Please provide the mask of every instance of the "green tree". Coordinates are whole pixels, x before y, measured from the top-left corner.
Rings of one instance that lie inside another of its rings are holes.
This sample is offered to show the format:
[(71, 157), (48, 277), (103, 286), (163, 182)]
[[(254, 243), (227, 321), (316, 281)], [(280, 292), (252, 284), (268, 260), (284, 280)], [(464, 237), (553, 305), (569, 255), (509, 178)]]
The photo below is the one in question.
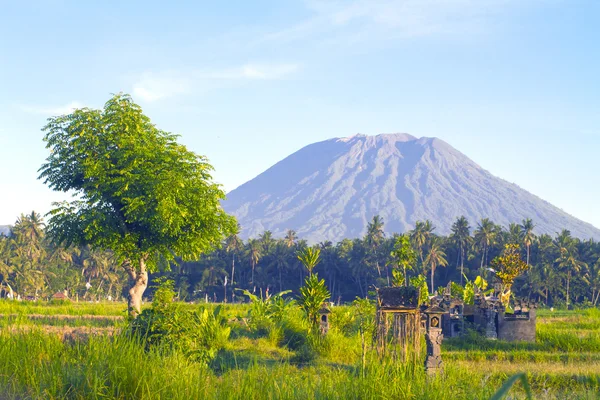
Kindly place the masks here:
[(251, 267), (251, 283), (254, 284), (254, 274), (255, 268), (260, 259), (262, 255), (262, 246), (260, 242), (256, 239), (249, 239), (247, 243), (247, 253), (250, 259)]
[(484, 266), (487, 262), (487, 258), (490, 247), (494, 245), (496, 240), (497, 230), (493, 222), (492, 222), (487, 218), (483, 218), (478, 225), (478, 226), (474, 233), (474, 242), (476, 246), (480, 249), (481, 253), (481, 258), (480, 273), (483, 274)]
[(302, 249), (297, 252), (297, 257), (300, 261), (305, 267), (308, 271), (310, 277), (312, 274), (312, 272), (315, 267), (320, 261), (320, 249), (313, 247), (307, 247)]
[(431, 271), (431, 293), (435, 293), (435, 289), (434, 282), (435, 271), (438, 266), (446, 267), (448, 263), (446, 259), (446, 255), (438, 238), (434, 238), (431, 243), (429, 251), (427, 256), (425, 260), (425, 264)]
[(464, 267), (465, 251), (472, 242), (472, 239), (470, 235), (470, 227), (467, 218), (462, 216), (456, 220), (452, 226), (450, 240), (458, 247), (457, 266), (460, 259), (460, 284), (463, 285)]
[[(231, 278), (231, 286), (234, 286), (235, 269), (235, 265), (236, 255), (240, 252), (243, 247), (243, 243), (236, 232), (227, 238), (225, 242), (225, 250), (230, 254), (232, 259)], [(239, 232), (239, 227), (238, 230)]]
[(411, 244), (408, 236), (404, 235), (400, 235), (395, 238), (394, 246), (390, 254), (393, 259), (398, 267), (403, 269), (404, 273), (404, 283), (407, 287), (409, 282), (408, 278), (407, 271), (414, 268), (413, 267), (416, 262), (416, 254)]
[(556, 237), (555, 244), (558, 250), (560, 256), (554, 261), (558, 263), (558, 267), (564, 274), (566, 278), (566, 305), (568, 310), (570, 304), (570, 284), (574, 273), (579, 273), (583, 267), (587, 267), (587, 264), (579, 260), (575, 241), (571, 236), (570, 231), (565, 229)]
[(537, 238), (533, 231), (535, 227), (532, 220), (528, 218), (523, 220), (521, 225), (522, 241), (526, 248), (527, 255), (526, 260), (528, 266), (530, 262), (530, 251), (531, 247), (535, 242)]
[(290, 248), (294, 246), (295, 245), (298, 238), (296, 231), (290, 229), (290, 230), (287, 231), (285, 236), (284, 241), (287, 247)]
[(130, 315), (137, 316), (140, 312), (142, 296), (148, 284), (148, 273), (156, 270), (159, 260), (173, 261), (177, 255), (185, 259), (197, 259), (199, 255), (220, 246), (222, 239), (235, 231), (235, 219), (224, 212), (219, 203), (225, 196), (220, 186), (212, 182), (211, 172), (212, 168), (205, 158), (190, 151), (176, 141), (177, 136), (158, 129), (128, 95), (117, 94), (106, 103), (103, 110), (79, 109), (70, 114), (51, 118), (43, 129), (50, 154), (40, 169), (40, 178), (54, 190), (74, 193), (79, 200), (57, 203), (50, 214), (49, 231), (53, 240), (64, 245), (90, 245), (96, 248), (112, 250), (130, 277), (130, 285), (128, 294)]
[(385, 235), (383, 229), (383, 219), (379, 215), (375, 215), (372, 220), (368, 224), (367, 229), (367, 233), (365, 237), (365, 242), (369, 250), (369, 258), (374, 261), (379, 276), (381, 276), (381, 271), (379, 263), (379, 254), (378, 250), (384, 239)]

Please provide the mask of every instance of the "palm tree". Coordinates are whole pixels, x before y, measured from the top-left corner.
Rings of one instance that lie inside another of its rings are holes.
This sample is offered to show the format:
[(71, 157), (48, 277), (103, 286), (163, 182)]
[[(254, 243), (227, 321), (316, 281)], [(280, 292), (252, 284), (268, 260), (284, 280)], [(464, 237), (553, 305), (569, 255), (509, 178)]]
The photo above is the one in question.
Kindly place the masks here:
[(273, 237), (272, 232), (269, 230), (265, 230), (260, 236), (259, 234), (259, 239), (263, 248), (264, 252), (265, 255), (269, 254), (273, 245), (274, 245), (275, 241)]
[(508, 228), (507, 237), (506, 243), (515, 244), (520, 244), (522, 240), (522, 233), (521, 226), (515, 223), (510, 223)]
[(294, 246), (295, 245), (298, 238), (296, 231), (291, 229), (287, 231), (285, 236), (284, 241), (287, 247), (290, 248)]
[(235, 258), (236, 254), (243, 248), (243, 243), (237, 234), (233, 234), (226, 239), (225, 244), (225, 250), (230, 254), (232, 258), (231, 281), (231, 285), (233, 288), (234, 282), (235, 262)]
[(423, 253), (423, 248), (427, 240), (427, 235), (425, 229), (425, 223), (421, 221), (417, 221), (415, 224), (415, 228), (410, 232), (410, 239), (414, 246), (418, 251), (422, 265), (424, 264)]
[(463, 281), (464, 271), (464, 263), (465, 249), (472, 243), (472, 239), (470, 235), (470, 227), (467, 218), (462, 216), (456, 220), (451, 229), (452, 233), (450, 238), (453, 243), (459, 248), (457, 259), (457, 267), (460, 259), (460, 284), (462, 285)]
[(536, 235), (532, 232), (535, 227), (532, 220), (528, 218), (523, 220), (521, 225), (522, 239), (525, 246), (527, 255), (526, 258), (527, 265), (529, 265), (530, 255), (530, 250), (531, 246), (536, 240)]
[(12, 239), (0, 235), (0, 274), (1, 278), (0, 283), (0, 294), (5, 282), (9, 281), (9, 276), (13, 271), (13, 267), (11, 262), (12, 254), (13, 253), (11, 243)]
[(481, 260), (481, 264), (480, 268), (482, 274), (484, 269), (484, 263), (487, 264), (487, 259), (489, 248), (494, 244), (496, 239), (497, 231), (495, 224), (487, 218), (483, 218), (478, 225), (478, 226), (474, 233), (474, 237), (475, 245), (482, 251)]
[(282, 286), (282, 270), (288, 267), (288, 263), (289, 247), (282, 241), (278, 241), (274, 248), (273, 256), (271, 261), (271, 265), (275, 267), (278, 271), (279, 275), (279, 292), (283, 291)]
[(381, 272), (379, 264), (379, 258), (378, 249), (384, 239), (385, 235), (383, 229), (383, 219), (379, 215), (375, 215), (372, 220), (372, 221), (368, 223), (367, 229), (367, 233), (365, 237), (365, 242), (370, 251), (370, 255), (375, 261), (376, 268), (378, 272), (379, 276), (381, 276)]
[(254, 275), (255, 267), (262, 255), (261, 251), (263, 247), (261, 243), (256, 239), (249, 239), (247, 243), (248, 248), (247, 253), (250, 259), (252, 269), (251, 276), (251, 283), (254, 284)]
[(568, 310), (570, 303), (570, 282), (574, 272), (576, 273), (580, 272), (582, 268), (587, 267), (587, 264), (578, 259), (577, 250), (574, 239), (571, 236), (570, 231), (564, 229), (557, 237), (555, 241), (555, 245), (558, 250), (560, 255), (556, 260), (558, 266), (566, 275), (566, 305)]
[(444, 267), (448, 264), (446, 259), (446, 255), (441, 245), (440, 240), (436, 238), (432, 240), (430, 247), (429, 252), (425, 260), (425, 265), (428, 266), (431, 271), (431, 293), (435, 293), (434, 280), (435, 271), (437, 266), (441, 266)]

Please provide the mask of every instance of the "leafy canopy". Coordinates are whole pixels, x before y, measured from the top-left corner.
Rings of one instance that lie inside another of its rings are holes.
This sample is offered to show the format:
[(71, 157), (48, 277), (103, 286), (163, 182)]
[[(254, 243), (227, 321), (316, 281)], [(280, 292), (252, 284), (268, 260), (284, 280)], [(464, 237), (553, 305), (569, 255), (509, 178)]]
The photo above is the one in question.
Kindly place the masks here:
[(50, 212), (49, 231), (56, 242), (68, 245), (90, 244), (98, 248), (112, 249), (120, 260), (145, 260), (151, 272), (161, 257), (168, 261), (177, 256), (187, 259), (193, 259), (219, 245), (222, 238), (234, 233), (237, 223), (221, 209), (220, 201), (225, 195), (219, 186), (213, 182), (210, 174), (212, 168), (205, 158), (190, 151), (176, 141), (178, 136), (158, 129), (127, 94), (117, 94), (106, 103), (103, 110), (79, 109), (70, 114), (51, 118), (43, 129), (50, 155), (40, 169), (40, 178), (54, 190), (72, 192), (77, 201), (54, 203), (55, 208)]

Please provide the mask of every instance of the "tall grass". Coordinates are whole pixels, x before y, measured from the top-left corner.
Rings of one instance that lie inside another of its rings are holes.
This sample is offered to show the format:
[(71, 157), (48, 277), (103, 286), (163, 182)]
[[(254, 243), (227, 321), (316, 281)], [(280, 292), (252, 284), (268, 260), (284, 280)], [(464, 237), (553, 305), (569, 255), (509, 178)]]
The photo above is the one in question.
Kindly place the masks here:
[[(540, 317), (537, 343), (511, 343), (487, 340), (477, 336), (448, 340), (443, 343), (444, 372), (437, 377), (427, 378), (422, 364), (399, 364), (387, 357), (379, 358), (374, 350), (369, 350), (363, 371), (361, 356), (361, 337), (351, 307), (333, 308), (331, 333), (320, 342), (315, 343), (308, 339), (308, 328), (300, 313), (292, 309), (273, 331), (260, 332), (253, 330), (244, 322), (248, 309), (248, 305), (228, 305), (222, 310), (228, 317), (232, 332), (230, 340), (214, 361), (207, 366), (191, 360), (180, 352), (160, 347), (145, 350), (135, 342), (117, 333), (113, 336), (89, 336), (64, 342), (59, 335), (44, 332), (47, 323), (54, 321), (52, 315), (65, 314), (78, 315), (80, 305), (20, 305), (14, 308), (50, 317), (31, 320), (24, 311), (13, 317), (0, 319), (0, 398), (17, 399), (238, 399), (438, 399), (448, 397), (455, 399), (489, 399), (514, 373), (525, 372), (534, 398), (583, 399), (597, 398), (600, 391), (600, 340), (595, 326), (600, 320), (600, 312), (569, 312), (561, 316)], [(101, 304), (84, 306), (95, 307), (93, 315), (114, 315), (112, 307)], [(510, 391), (511, 398), (525, 398), (523, 386), (518, 382)], [(28, 327), (27, 331), (20, 331), (14, 327)], [(39, 307), (47, 307), (46, 312), (40, 312)], [(0, 308), (9, 306), (0, 302)]]

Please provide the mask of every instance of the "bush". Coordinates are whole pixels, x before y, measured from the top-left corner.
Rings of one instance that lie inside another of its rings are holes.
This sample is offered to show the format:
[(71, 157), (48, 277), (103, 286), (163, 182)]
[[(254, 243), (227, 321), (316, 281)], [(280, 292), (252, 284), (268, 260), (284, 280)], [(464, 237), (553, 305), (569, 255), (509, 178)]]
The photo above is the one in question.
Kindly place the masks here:
[(203, 307), (196, 310), (185, 310), (178, 304), (173, 302), (174, 294), (172, 281), (167, 281), (159, 287), (155, 294), (153, 302), (151, 307), (142, 311), (138, 317), (130, 321), (128, 333), (142, 343), (146, 349), (157, 347), (182, 352), (191, 359), (198, 362), (207, 363), (216, 357), (217, 353), (226, 345), (230, 334), (230, 328), (226, 326), (226, 321), (222, 314), (220, 306), (211, 311)]
[(283, 291), (274, 295), (269, 295), (259, 297), (246, 290), (242, 290), (243, 294), (248, 297), (251, 303), (247, 318), (248, 325), (252, 331), (262, 336), (269, 336), (275, 339), (278, 335), (277, 328), (290, 308), (294, 304), (293, 300), (284, 299), (283, 296), (291, 291)]

